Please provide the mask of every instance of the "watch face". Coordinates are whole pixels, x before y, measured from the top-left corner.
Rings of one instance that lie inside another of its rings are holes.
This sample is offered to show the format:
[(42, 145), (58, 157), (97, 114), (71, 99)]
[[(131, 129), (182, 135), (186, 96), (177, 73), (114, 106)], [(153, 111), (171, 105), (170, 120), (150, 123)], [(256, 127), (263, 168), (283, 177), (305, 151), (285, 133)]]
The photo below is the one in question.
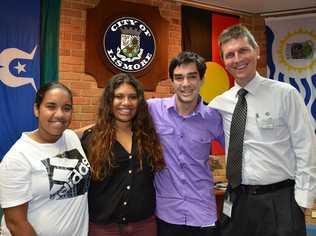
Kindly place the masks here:
[(104, 51), (110, 64), (121, 71), (128, 72), (138, 72), (143, 70), (150, 65), (154, 58), (156, 49), (155, 40), (154, 36), (150, 28), (142, 21), (136, 18), (130, 17), (123, 17), (114, 20), (108, 27), (105, 32), (103, 39), (103, 45)]

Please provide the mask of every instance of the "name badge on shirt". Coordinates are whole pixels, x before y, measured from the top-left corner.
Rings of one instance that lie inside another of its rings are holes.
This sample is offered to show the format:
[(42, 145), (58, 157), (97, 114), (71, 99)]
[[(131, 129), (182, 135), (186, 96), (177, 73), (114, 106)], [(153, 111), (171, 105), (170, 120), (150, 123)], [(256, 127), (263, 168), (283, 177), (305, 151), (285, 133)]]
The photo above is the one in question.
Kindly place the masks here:
[(256, 120), (258, 127), (266, 129), (272, 129), (274, 127), (273, 122), (273, 120), (270, 113), (268, 112), (264, 113), (266, 114), (260, 114), (256, 113)]
[(230, 198), (226, 199), (225, 198), (223, 205), (223, 213), (230, 218), (231, 218), (232, 212), (233, 203), (230, 201)]

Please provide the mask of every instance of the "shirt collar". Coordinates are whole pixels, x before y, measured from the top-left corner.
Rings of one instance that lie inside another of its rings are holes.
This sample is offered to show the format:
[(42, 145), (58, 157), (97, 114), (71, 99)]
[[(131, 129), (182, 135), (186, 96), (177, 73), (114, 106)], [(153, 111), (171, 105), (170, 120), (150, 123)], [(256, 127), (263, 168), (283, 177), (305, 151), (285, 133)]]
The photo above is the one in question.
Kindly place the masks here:
[(166, 109), (168, 110), (172, 108), (174, 108), (176, 111), (175, 107), (176, 107), (175, 99), (175, 95), (174, 95), (169, 99), (167, 99), (165, 105), (166, 105)]
[[(261, 79), (263, 79), (259, 74), (257, 71), (256, 74), (254, 78), (244, 87), (243, 88), (247, 90), (248, 92), (249, 93), (253, 95), (255, 94), (259, 87)], [(237, 92), (242, 88), (241, 86), (236, 83), (235, 84), (235, 96), (237, 96)]]
[[(201, 114), (202, 118), (205, 118), (205, 115), (207, 108), (208, 107), (203, 104), (203, 101), (199, 95), (198, 102), (198, 103), (196, 107), (193, 112), (188, 116), (193, 116), (197, 114)], [(171, 98), (166, 101), (166, 108), (167, 110), (174, 109), (172, 110), (176, 111), (176, 95), (173, 95)]]

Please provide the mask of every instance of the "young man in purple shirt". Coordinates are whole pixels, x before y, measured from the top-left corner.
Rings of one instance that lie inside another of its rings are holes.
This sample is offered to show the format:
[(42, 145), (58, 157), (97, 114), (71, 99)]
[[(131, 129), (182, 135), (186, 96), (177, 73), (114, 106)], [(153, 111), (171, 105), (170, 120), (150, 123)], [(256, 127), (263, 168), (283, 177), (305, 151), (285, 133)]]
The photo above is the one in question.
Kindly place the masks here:
[(148, 105), (163, 147), (166, 166), (163, 170), (157, 173), (155, 177), (156, 197), (156, 211), (158, 226), (158, 236), (213, 236), (218, 234), (215, 225), (217, 218), (215, 197), (213, 187), (213, 177), (210, 171), (208, 163), (211, 141), (217, 139), (223, 144), (223, 137), (222, 120), (220, 114), (216, 111), (204, 105), (199, 93), (200, 88), (202, 84), (206, 68), (204, 60), (198, 54), (190, 52), (182, 52), (170, 62), (169, 69), (169, 75), (173, 85), (175, 93), (172, 97), (166, 98), (157, 98), (148, 100)]

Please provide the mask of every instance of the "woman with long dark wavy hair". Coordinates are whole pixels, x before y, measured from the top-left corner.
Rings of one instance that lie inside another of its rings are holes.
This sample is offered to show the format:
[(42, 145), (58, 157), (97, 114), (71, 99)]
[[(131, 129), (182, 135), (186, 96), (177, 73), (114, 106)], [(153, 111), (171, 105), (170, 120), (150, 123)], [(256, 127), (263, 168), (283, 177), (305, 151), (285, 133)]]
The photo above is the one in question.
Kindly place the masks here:
[(160, 142), (157, 134), (144, 97), (144, 92), (139, 82), (130, 74), (121, 73), (116, 75), (107, 83), (100, 101), (95, 126), (85, 131), (82, 138), (82, 143), (91, 165), (92, 179), (88, 196), (89, 202), (89, 214), (90, 220), (89, 235), (111, 235), (156, 236), (156, 224), (154, 216), (155, 206), (155, 191), (153, 183), (154, 173), (163, 168), (164, 164)]

